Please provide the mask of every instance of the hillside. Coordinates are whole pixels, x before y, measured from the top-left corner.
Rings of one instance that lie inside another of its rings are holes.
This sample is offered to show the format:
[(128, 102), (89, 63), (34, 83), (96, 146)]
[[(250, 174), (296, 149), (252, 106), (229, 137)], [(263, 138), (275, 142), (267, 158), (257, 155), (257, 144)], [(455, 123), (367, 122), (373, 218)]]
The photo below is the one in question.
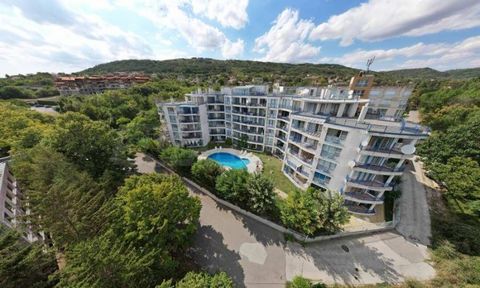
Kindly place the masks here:
[[(190, 78), (197, 77), (201, 80), (212, 78), (226, 78), (233, 76), (241, 80), (242, 78), (261, 77), (268, 81), (281, 78), (287, 82), (300, 82), (319, 77), (315, 80), (321, 83), (332, 77), (337, 77), (341, 80), (348, 80), (351, 75), (356, 73), (360, 70), (336, 64), (312, 64), (308, 63), (300, 64), (279, 63), (239, 60), (220, 60), (204, 58), (181, 59), (166, 60), (121, 60), (98, 65), (80, 72), (78, 74), (99, 74), (117, 72), (135, 72), (154, 73), (161, 76)], [(379, 83), (388, 83), (394, 81), (402, 81), (424, 79), (462, 79), (480, 77), (480, 68), (450, 70), (443, 72), (430, 68), (418, 68), (376, 72), (374, 72)]]

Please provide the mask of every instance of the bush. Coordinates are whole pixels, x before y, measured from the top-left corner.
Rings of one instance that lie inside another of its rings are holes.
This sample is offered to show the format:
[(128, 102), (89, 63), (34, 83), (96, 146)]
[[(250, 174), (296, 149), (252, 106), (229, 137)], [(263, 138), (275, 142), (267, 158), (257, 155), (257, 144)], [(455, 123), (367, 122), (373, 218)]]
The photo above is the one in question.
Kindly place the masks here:
[(224, 272), (222, 272), (212, 275), (202, 272), (198, 273), (192, 272), (188, 272), (183, 279), (178, 282), (175, 287), (178, 288), (233, 288), (233, 282), (229, 276)]
[(332, 233), (338, 231), (342, 225), (348, 222), (349, 216), (347, 209), (343, 205), (344, 200), (342, 196), (336, 192), (322, 191), (310, 188), (305, 191), (295, 190), (290, 194), (284, 202), (281, 208), (281, 219), (284, 225), (295, 230), (310, 236), (322, 231)]
[(173, 146), (172, 146), (163, 150), (160, 154), (160, 158), (165, 161), (171, 166), (178, 172), (183, 175), (186, 175), (190, 174), (192, 165), (197, 161), (197, 153), (194, 151)]
[(247, 188), (248, 198), (247, 206), (249, 210), (255, 213), (262, 214), (266, 214), (273, 211), (275, 208), (275, 198), (274, 185), (272, 181), (268, 178), (260, 174), (256, 174), (253, 176), (249, 177), (247, 183)]
[(199, 183), (207, 189), (212, 190), (215, 188), (216, 180), (217, 177), (222, 174), (223, 168), (218, 164), (215, 161), (208, 159), (204, 160), (200, 160), (193, 165), (191, 169), (193, 178)]
[(247, 202), (247, 181), (250, 176), (246, 170), (237, 170), (233, 169), (224, 172), (217, 178), (216, 185), (216, 191), (220, 197), (244, 207)]
[(313, 283), (309, 280), (301, 276), (295, 276), (292, 281), (287, 284), (287, 288), (325, 288), (327, 287), (325, 284), (321, 283), (311, 284)]

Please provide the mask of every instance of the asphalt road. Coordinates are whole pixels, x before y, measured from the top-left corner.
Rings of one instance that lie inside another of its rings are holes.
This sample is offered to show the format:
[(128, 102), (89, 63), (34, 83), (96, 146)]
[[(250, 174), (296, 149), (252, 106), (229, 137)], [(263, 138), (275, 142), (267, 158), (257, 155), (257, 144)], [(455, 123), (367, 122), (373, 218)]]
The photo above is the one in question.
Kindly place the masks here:
[[(191, 253), (197, 263), (211, 272), (225, 271), (232, 277), (238, 287), (285, 287), (285, 282), (295, 276), (300, 275), (329, 284), (370, 284), (386, 282), (397, 283), (407, 278), (428, 279), (434, 276), (434, 269), (425, 261), (428, 255), (426, 246), (407, 239), (396, 233), (387, 232), (363, 237), (355, 237), (329, 241), (302, 246), (297, 243), (285, 241), (281, 233), (218, 204), (192, 187), (188, 187), (192, 194), (200, 198), (202, 205), (200, 224)], [(136, 158), (137, 170), (142, 173), (162, 172), (152, 159), (138, 153)]]
[(396, 228), (398, 232), (407, 238), (413, 241), (418, 242), (424, 245), (430, 245), (431, 231), (431, 226), (430, 217), (427, 199), (427, 192), (426, 190), (423, 172), (419, 162), (414, 161), (408, 164), (404, 173), (401, 179), (400, 188), (401, 186), (401, 196), (398, 202), (399, 204), (400, 220)]

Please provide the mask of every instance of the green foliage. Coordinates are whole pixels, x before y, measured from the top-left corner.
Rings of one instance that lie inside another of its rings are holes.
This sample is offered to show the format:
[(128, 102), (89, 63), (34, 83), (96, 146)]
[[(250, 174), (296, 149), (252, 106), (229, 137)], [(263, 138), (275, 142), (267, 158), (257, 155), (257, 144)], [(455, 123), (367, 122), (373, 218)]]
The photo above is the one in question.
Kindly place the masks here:
[(337, 193), (333, 192), (316, 190), (311, 187), (305, 191), (296, 190), (289, 194), (287, 198), (281, 207), (281, 219), (285, 226), (310, 236), (322, 231), (333, 232), (338, 231), (342, 225), (348, 222), (349, 216), (347, 209), (343, 205), (343, 197)]
[(161, 247), (171, 253), (177, 253), (186, 248), (196, 230), (201, 206), (197, 198), (190, 197), (186, 188), (180, 179), (176, 176), (170, 176), (159, 174), (150, 174), (139, 176), (132, 176), (126, 179), (124, 186), (120, 188), (116, 201), (116, 215), (115, 219), (118, 232), (128, 243), (132, 243), (136, 247), (150, 248)]
[(0, 99), (23, 98), (21, 99), (30, 98), (34, 98), (34, 93), (30, 90), (13, 86), (3, 86), (5, 87), (0, 87)]
[(53, 126), (54, 118), (50, 116), (44, 115), (34, 111), (29, 110), (28, 107), (19, 106), (10, 103), (2, 102), (0, 104), (0, 157), (6, 156), (17, 151), (35, 146)]
[(136, 144), (141, 140), (145, 138), (157, 138), (159, 133), (158, 128), (160, 125), (159, 117), (155, 108), (150, 110), (141, 112), (127, 124), (124, 126), (122, 133), (124, 138), (127, 143)]
[(177, 171), (181, 174), (186, 175), (190, 174), (191, 168), (193, 164), (197, 161), (197, 154), (194, 150), (180, 148), (175, 146), (171, 146), (163, 150), (160, 154), (160, 158), (165, 161)]
[(80, 171), (76, 166), (68, 162), (63, 155), (41, 146), (36, 147), (15, 156), (12, 168), (22, 189), (28, 196), (31, 214), (29, 219), (35, 227), (44, 231), (51, 236), (55, 245), (60, 248), (96, 235), (103, 229), (108, 209), (108, 200), (104, 192), (98, 184), (85, 172)]
[(461, 157), (470, 158), (480, 163), (480, 132), (480, 113), (478, 113), (473, 115), (464, 123), (450, 127), (444, 132), (438, 132), (434, 131), (432, 135), (419, 145), (418, 153), (423, 157), (429, 169), (433, 163), (446, 163), (448, 159), (456, 156)]
[(247, 188), (248, 198), (247, 196), (248, 201), (246, 204), (249, 210), (255, 213), (262, 215), (268, 214), (276, 209), (275, 200), (275, 195), (273, 181), (265, 176), (261, 174), (256, 174), (248, 178), (246, 188)]
[(191, 170), (193, 178), (199, 183), (206, 188), (211, 190), (215, 189), (216, 179), (223, 171), (223, 168), (216, 162), (207, 158), (206, 160), (201, 160), (197, 162), (192, 166)]
[[(446, 195), (452, 198), (466, 203), (467, 206), (476, 202), (480, 202), (480, 165), (475, 161), (469, 158), (459, 157), (453, 157), (448, 159), (447, 164), (436, 163), (431, 166), (431, 175), (436, 179), (442, 182), (446, 186), (447, 190)], [(478, 211), (471, 211), (479, 215), (480, 215), (480, 210)]]
[(141, 287), (153, 287), (162, 279), (155, 269), (155, 265), (160, 251), (156, 249), (151, 249), (147, 251), (143, 249), (132, 247), (121, 241), (121, 239), (116, 239), (112, 232), (107, 233), (79, 243), (67, 251), (66, 256), (66, 267), (61, 271), (60, 278), (60, 282), (56, 287), (95, 288), (111, 288), (124, 287), (128, 288)]
[(249, 176), (247, 171), (243, 169), (232, 169), (226, 171), (220, 175), (217, 179), (216, 184), (216, 191), (219, 196), (224, 199), (232, 202), (241, 206), (246, 207), (246, 203), (248, 202), (247, 183)]
[(49, 280), (49, 275), (55, 272), (57, 268), (54, 255), (51, 250), (44, 247), (39, 243), (30, 244), (21, 238), (20, 234), (11, 229), (0, 227), (0, 287), (5, 288), (30, 287), (37, 288), (53, 287), (55, 282)]
[(224, 272), (217, 273), (213, 275), (208, 274), (203, 272), (197, 273), (193, 272), (189, 272), (174, 286), (177, 288), (233, 288), (233, 282), (229, 276)]
[(326, 285), (322, 283), (318, 283), (314, 284), (309, 280), (301, 276), (295, 276), (292, 280), (292, 281), (287, 284), (287, 288), (324, 288), (328, 287)]
[(119, 183), (132, 166), (127, 160), (126, 150), (121, 143), (118, 134), (104, 123), (99, 121), (92, 121), (87, 117), (78, 113), (69, 112), (56, 117), (56, 124), (48, 136), (44, 138), (44, 142), (58, 152), (66, 156), (68, 160), (87, 172), (92, 176), (97, 179), (101, 177), (110, 183), (114, 182)]

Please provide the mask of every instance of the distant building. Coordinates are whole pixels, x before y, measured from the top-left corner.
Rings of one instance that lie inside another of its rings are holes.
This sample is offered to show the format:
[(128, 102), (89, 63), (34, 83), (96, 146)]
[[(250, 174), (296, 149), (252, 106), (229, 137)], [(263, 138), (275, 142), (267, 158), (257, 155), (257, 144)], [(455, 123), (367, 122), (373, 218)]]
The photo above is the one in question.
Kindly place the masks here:
[(351, 213), (371, 216), (376, 215), (376, 205), (382, 205), (384, 194), (393, 190), (394, 176), (402, 176), (406, 159), (412, 159), (417, 141), (428, 137), (430, 131), (425, 127), (405, 121), (402, 117), (409, 97), (413, 90), (413, 86), (395, 87), (373, 87), (374, 76), (361, 73), (352, 78), (348, 86), (306, 87), (284, 87), (277, 84), (271, 88), (266, 85), (253, 85), (233, 87), (223, 87), (220, 92), (202, 91), (186, 95), (186, 102), (158, 103), (160, 115), (168, 131), (168, 135), (172, 144), (186, 147), (205, 146), (211, 141), (220, 142), (230, 139), (235, 143), (247, 141), (247, 149), (272, 153), (283, 161), (282, 171), (298, 188), (305, 189), (311, 186), (337, 191), (342, 194)]
[(8, 162), (8, 158), (0, 158), (0, 223), (10, 228), (18, 230), (22, 235), (24, 239), (30, 242), (33, 242), (44, 238), (41, 233), (34, 233), (26, 223), (25, 216), (29, 214), (29, 211), (24, 202), (24, 197), (13, 175), (9, 169)]
[(134, 75), (114, 75), (92, 76), (60, 76), (55, 78), (55, 85), (62, 96), (81, 94), (83, 95), (101, 93), (107, 90), (124, 89), (130, 87), (135, 84), (141, 84), (150, 80), (150, 76), (132, 74)]

